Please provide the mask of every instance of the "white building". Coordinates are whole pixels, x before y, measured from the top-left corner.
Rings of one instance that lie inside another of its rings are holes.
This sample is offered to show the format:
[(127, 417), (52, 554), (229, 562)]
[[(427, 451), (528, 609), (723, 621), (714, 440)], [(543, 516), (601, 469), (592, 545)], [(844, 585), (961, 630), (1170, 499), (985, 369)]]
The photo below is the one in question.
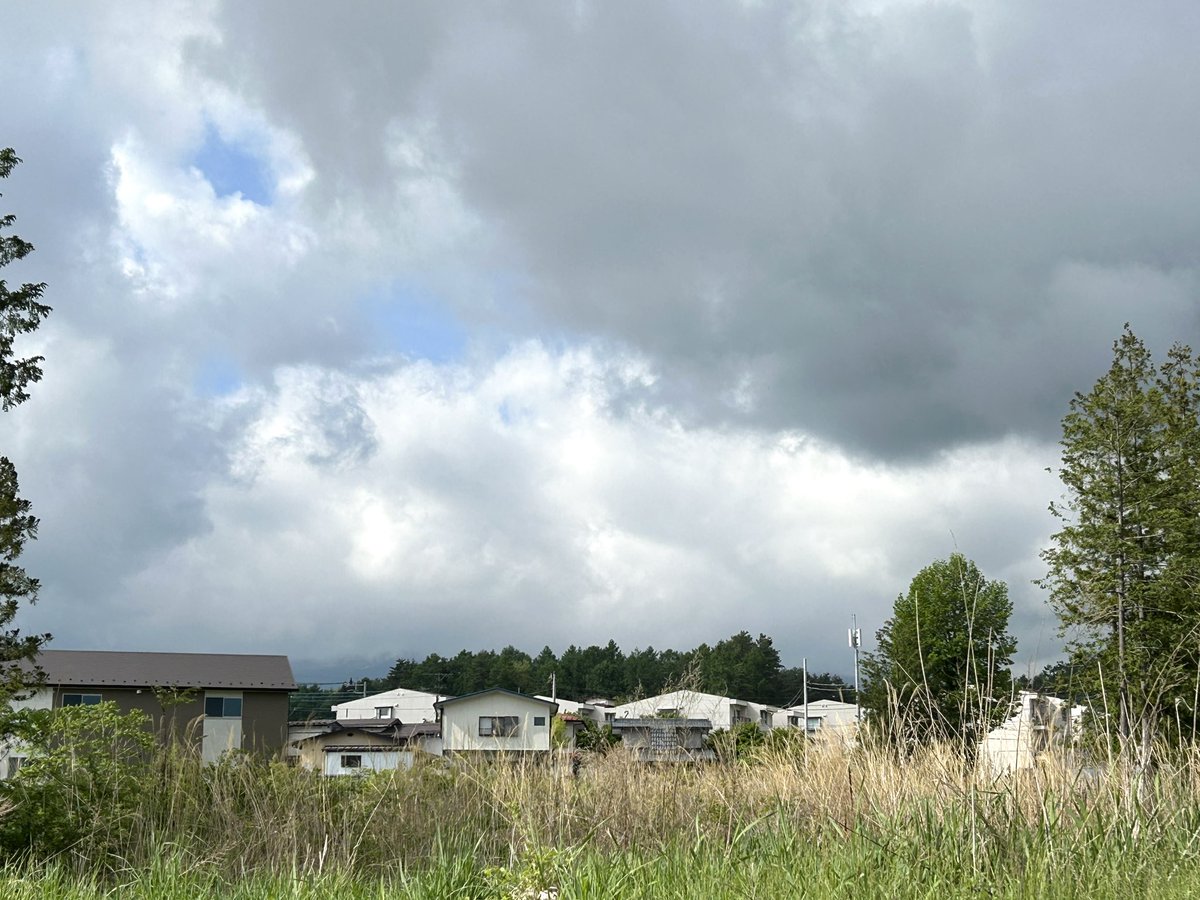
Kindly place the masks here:
[(342, 702), (331, 707), (337, 720), (356, 720), (373, 719), (386, 720), (397, 719), (406, 724), (437, 721), (435, 704), (447, 696), (402, 688)]
[(737, 725), (753, 722), (765, 731), (773, 728), (778, 709), (773, 706), (690, 690), (679, 690), (617, 706), (604, 712), (612, 714), (612, 719), (604, 719), (610, 723), (623, 719), (676, 718), (709, 721), (713, 730), (729, 729)]
[(994, 729), (981, 741), (979, 760), (992, 774), (999, 775), (1033, 767), (1038, 756), (1050, 749), (1069, 746), (1079, 718), (1084, 711), (1083, 707), (1072, 707), (1068, 701), (1024, 691), (1019, 694), (1017, 710), (1011, 718)]
[(605, 713), (611, 712), (612, 706), (611, 701), (601, 700), (593, 700), (585, 702), (578, 702), (560, 698), (556, 699), (543, 695), (536, 695), (538, 699), (548, 702), (555, 702), (558, 707), (558, 714), (565, 714), (575, 716), (581, 719), (588, 720), (598, 725), (602, 725), (611, 720), (605, 718)]
[(522, 753), (551, 750), (551, 721), (558, 710), (558, 704), (552, 701), (499, 688), (487, 690), (439, 701), (435, 705), (441, 716), (442, 751), (447, 755), (468, 752), (505, 753)]
[(858, 708), (855, 704), (829, 700), (816, 700), (805, 705), (798, 705), (777, 711), (774, 718), (774, 727), (802, 728), (811, 736), (830, 736), (836, 734), (844, 736), (853, 734), (858, 720)]

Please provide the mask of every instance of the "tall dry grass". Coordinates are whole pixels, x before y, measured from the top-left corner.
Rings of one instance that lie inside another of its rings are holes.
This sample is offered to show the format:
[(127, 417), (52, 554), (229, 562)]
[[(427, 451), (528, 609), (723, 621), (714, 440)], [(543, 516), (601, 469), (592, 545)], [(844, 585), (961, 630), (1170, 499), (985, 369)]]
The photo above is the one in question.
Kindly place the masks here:
[(981, 883), (1047, 883), (1062, 866), (1084, 867), (1124, 886), (1148, 865), (1169, 875), (1200, 854), (1200, 752), (1190, 749), (1162, 753), (1163, 764), (1153, 773), (1105, 764), (1085, 767), (1072, 758), (1046, 756), (1035, 769), (996, 779), (981, 772), (947, 746), (925, 747), (903, 757), (887, 746), (798, 743), (760, 749), (742, 762), (652, 766), (636, 762), (620, 749), (588, 759), (576, 778), (567, 760), (427, 761), (408, 771), (332, 780), (277, 764), (239, 758), (208, 768), (186, 753), (166, 752), (145, 769), (145, 801), (125, 820), (96, 829), (54, 859), (81, 878), (121, 879), (168, 864), (171, 871), (239, 882), (249, 878), (336, 879), (412, 879), (416, 874), (455, 871), (462, 884), (478, 881), (485, 869), (605, 882), (608, 864), (665, 867), (663, 878), (683, 877), (691, 869), (719, 872), (722, 860), (752, 867), (806, 865), (823, 872), (889, 871), (898, 885), (935, 876)]

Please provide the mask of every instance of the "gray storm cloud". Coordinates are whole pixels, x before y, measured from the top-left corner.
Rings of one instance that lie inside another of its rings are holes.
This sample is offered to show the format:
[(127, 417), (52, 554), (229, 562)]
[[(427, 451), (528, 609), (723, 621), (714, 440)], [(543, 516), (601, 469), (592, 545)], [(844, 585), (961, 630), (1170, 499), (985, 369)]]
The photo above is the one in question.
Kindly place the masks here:
[[(1127, 319), (1156, 352), (1198, 333), (1200, 7), (1184, 3), (1066, 5), (1031, 2), (878, 2), (444, 5), (241, 3), (18, 7), (7, 14), (19, 89), (7, 92), (1, 142), (25, 157), (0, 201), (39, 250), (11, 276), (49, 281), (54, 315), (33, 342), (47, 357), (47, 381), (0, 428), (44, 527), (28, 563), (46, 586), (29, 626), (55, 629), (65, 646), (278, 650), (309, 658), (602, 640), (680, 647), (745, 628), (773, 633), (789, 657), (829, 652), (852, 610), (871, 630), (919, 567), (958, 548), (1012, 586), (1023, 653), (1055, 652), (1041, 595), (1030, 586), (1047, 533), (1057, 424), (1073, 391), (1087, 388), (1107, 364), (1109, 344)], [(269, 186), (264, 203), (218, 189), (199, 152), (211, 136), (252, 155)], [(333, 604), (351, 623), (332, 641), (322, 618)], [(413, 309), (433, 309), (431, 332), (416, 340)], [(539, 621), (532, 638), (507, 622)]]
[[(387, 142), (413, 136), (448, 166), (466, 204), (490, 224), (489, 266), (518, 271), (530, 301), (549, 323), (623, 340), (662, 361), (667, 397), (705, 420), (735, 420), (772, 427), (800, 425), (876, 455), (907, 454), (1018, 431), (1050, 436), (1070, 392), (1091, 381), (1121, 323), (1131, 319), (1153, 345), (1197, 333), (1195, 245), (1200, 234), (1199, 122), (1191, 112), (1200, 63), (1191, 49), (1200, 24), (1193, 4), (1103, 5), (1087, 12), (1038, 4), (724, 4), (698, 15), (686, 4), (586, 4), (447, 12), (359, 6), (354, 15), (291, 17), (285, 27), (260, 7), (225, 6), (222, 44), (196, 54), (208, 76), (233, 80), (301, 135), (331, 186), (368, 192), (398, 176), (387, 160)], [(462, 296), (463, 315), (488, 315)]]

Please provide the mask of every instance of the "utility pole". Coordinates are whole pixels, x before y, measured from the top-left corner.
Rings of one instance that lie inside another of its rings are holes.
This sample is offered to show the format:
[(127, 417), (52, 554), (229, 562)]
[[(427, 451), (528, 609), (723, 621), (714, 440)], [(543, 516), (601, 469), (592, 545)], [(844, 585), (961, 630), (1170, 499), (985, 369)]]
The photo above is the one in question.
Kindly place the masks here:
[(855, 703), (856, 709), (855, 716), (856, 726), (861, 724), (861, 708), (859, 700), (859, 663), (861, 640), (861, 631), (857, 626), (856, 615), (852, 613), (852, 624), (849, 630), (849, 646), (854, 650), (854, 671)]
[(807, 739), (808, 733), (808, 693), (807, 670), (807, 658), (803, 658), (802, 662), (803, 672), (803, 714), (804, 718), (803, 725), (803, 733)]

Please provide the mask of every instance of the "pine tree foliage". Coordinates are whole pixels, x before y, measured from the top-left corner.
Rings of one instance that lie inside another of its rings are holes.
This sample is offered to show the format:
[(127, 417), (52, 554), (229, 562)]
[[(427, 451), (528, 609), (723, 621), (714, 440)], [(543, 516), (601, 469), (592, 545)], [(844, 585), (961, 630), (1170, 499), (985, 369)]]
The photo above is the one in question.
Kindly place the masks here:
[[(742, 631), (712, 645), (704, 644), (686, 651), (637, 648), (625, 654), (612, 639), (606, 645), (570, 646), (559, 655), (546, 645), (535, 658), (511, 646), (500, 650), (462, 651), (450, 659), (433, 652), (421, 660), (399, 658), (384, 679), (370, 682), (372, 691), (403, 687), (461, 695), (492, 687), (503, 687), (525, 693), (548, 694), (554, 676), (559, 697), (581, 700), (600, 697), (620, 702), (650, 696), (686, 685), (691, 688), (757, 702), (779, 705), (798, 703), (803, 694), (803, 669), (783, 667), (771, 636)], [(839, 674), (825, 673), (809, 677), (809, 699), (853, 700), (853, 689)]]
[[(7, 457), (0, 457), (0, 701), (17, 694), (31, 676), (24, 662), (32, 659), (49, 635), (23, 635), (12, 626), (20, 605), (35, 603), (39, 584), (17, 563), (25, 544), (36, 537), (38, 520), (31, 515), (29, 502), (20, 497), (16, 468)], [(40, 301), (46, 285), (27, 283), (11, 290), (4, 280), (0, 280), (0, 408), (6, 411), (28, 399), (27, 386), (42, 379), (41, 356), (15, 358), (14, 345), (17, 336), (34, 331), (51, 309)], [(15, 235), (0, 233), (0, 267), (22, 259), (33, 250), (33, 246)], [(0, 150), (0, 178), (6, 178), (20, 161), (11, 148)], [(8, 229), (15, 223), (15, 215), (0, 215), (0, 229)]]
[(1180, 722), (1183, 712), (1194, 721), (1200, 584), (1200, 372), (1189, 348), (1176, 344), (1161, 367), (1156, 367), (1149, 351), (1127, 325), (1113, 347), (1113, 364), (1088, 393), (1077, 393), (1063, 422), (1061, 480), (1066, 491), (1063, 501), (1049, 505), (1060, 526), (1042, 557), (1049, 569), (1043, 583), (1069, 642), (1075, 679), (1087, 687), (1093, 704), (1127, 745), (1133, 740), (1146, 759), (1164, 721)]
[[(11, 290), (4, 279), (0, 279), (0, 408), (6, 411), (28, 399), (27, 386), (42, 378), (41, 356), (14, 358), (14, 342), (19, 335), (33, 332), (51, 309), (39, 301), (47, 286), (43, 283), (25, 283)], [(15, 235), (0, 233), (0, 268), (24, 258), (35, 249), (32, 245)], [(6, 178), (20, 161), (11, 148), (0, 149), (0, 178)], [(0, 215), (0, 230), (9, 229), (15, 222), (15, 215)]]

